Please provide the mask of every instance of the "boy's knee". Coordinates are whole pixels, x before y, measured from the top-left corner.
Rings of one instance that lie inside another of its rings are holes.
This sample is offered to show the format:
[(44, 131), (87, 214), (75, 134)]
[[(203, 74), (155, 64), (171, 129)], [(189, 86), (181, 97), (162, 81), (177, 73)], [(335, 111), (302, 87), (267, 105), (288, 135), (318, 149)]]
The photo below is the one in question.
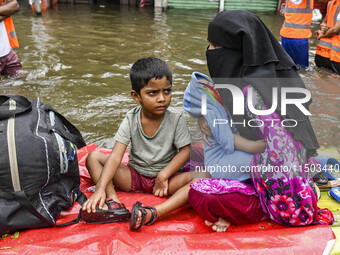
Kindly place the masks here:
[(204, 178), (193, 178), (191, 181), (191, 183), (197, 182), (198, 181)]
[(188, 172), (188, 182), (186, 183), (190, 183), (199, 181), (201, 179), (207, 178), (211, 178), (210, 174), (209, 173), (197, 172)]
[(194, 180), (198, 181), (198, 180), (207, 178), (211, 178), (211, 175), (207, 172), (198, 172), (194, 171), (196, 172), (192, 171), (194, 172), (190, 172), (192, 182), (194, 182)]
[(97, 155), (98, 151), (91, 151), (88, 155), (86, 159), (86, 164), (87, 164), (93, 161), (94, 159), (95, 157), (96, 159), (96, 153)]
[(102, 153), (98, 151), (93, 151), (91, 152), (90, 152), (86, 159), (86, 167), (88, 170), (91, 169), (91, 166), (93, 163), (100, 162), (100, 158), (102, 157)]

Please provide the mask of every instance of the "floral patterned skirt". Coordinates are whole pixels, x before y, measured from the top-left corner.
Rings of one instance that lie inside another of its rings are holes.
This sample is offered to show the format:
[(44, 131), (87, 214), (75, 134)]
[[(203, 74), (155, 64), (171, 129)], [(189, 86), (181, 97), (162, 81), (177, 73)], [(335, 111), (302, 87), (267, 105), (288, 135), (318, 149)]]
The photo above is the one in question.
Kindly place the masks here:
[[(259, 137), (264, 137), (267, 143), (266, 152), (259, 154), (255, 154), (250, 167), (250, 172), (254, 186), (258, 194), (263, 208), (267, 213), (271, 220), (283, 225), (297, 226), (315, 224), (333, 224), (334, 220), (332, 212), (327, 209), (321, 209), (317, 207), (317, 198), (313, 181), (310, 172), (314, 170), (318, 167), (319, 162), (315, 159), (311, 157), (307, 158), (307, 151), (301, 142), (294, 140), (293, 135), (284, 128), (280, 117), (276, 112), (266, 115), (256, 115), (249, 111), (247, 103), (246, 104), (246, 112), (248, 119), (257, 120), (259, 124), (257, 129)], [(254, 108), (258, 110), (268, 110), (263, 100), (258, 92), (249, 85), (242, 89), (246, 99), (246, 102), (251, 95)]]

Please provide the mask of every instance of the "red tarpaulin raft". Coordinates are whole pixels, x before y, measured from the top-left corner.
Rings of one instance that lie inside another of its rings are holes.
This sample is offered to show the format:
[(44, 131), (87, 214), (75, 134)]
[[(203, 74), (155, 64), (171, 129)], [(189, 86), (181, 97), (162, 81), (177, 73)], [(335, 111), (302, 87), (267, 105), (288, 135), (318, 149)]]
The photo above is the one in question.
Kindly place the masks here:
[[(136, 253), (149, 254), (161, 253), (166, 254), (174, 253), (207, 254), (244, 254), (322, 254), (327, 245), (328, 241), (335, 239), (332, 229), (328, 226), (285, 227), (269, 222), (264, 222), (257, 224), (238, 226), (231, 226), (226, 233), (215, 233), (209, 228), (204, 225), (204, 221), (196, 214), (194, 210), (187, 206), (159, 219), (152, 225), (143, 227), (140, 231), (136, 232), (129, 231), (129, 222), (105, 224), (87, 224), (83, 222), (66, 227), (28, 230), (20, 232), (19, 236), (12, 235), (0, 240), (0, 254), (7, 254), (117, 254), (132, 254)], [(93, 184), (85, 167), (85, 159), (90, 151), (97, 150), (109, 154), (111, 150), (98, 148), (93, 143), (77, 151), (81, 177), (81, 190), (89, 197), (93, 191)], [(146, 205), (155, 205), (165, 200), (148, 194), (119, 192), (120, 199), (130, 210), (135, 201), (139, 201)], [(62, 213), (58, 223), (65, 222), (75, 218), (79, 211), (80, 207), (77, 203), (71, 210)], [(127, 163), (127, 153), (122, 161)]]

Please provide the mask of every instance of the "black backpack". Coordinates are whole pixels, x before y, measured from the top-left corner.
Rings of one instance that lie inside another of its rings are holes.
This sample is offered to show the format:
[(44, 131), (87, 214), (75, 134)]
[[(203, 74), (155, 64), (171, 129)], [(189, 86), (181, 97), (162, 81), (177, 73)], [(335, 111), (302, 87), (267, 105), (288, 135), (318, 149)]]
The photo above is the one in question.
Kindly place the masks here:
[(24, 97), (15, 95), (11, 96), (0, 95), (0, 234), (10, 233), (16, 230), (55, 226), (60, 212), (71, 208), (76, 200), (82, 204), (86, 199), (85, 195), (80, 192), (80, 178), (76, 150), (86, 145), (79, 131), (64, 117), (51, 107), (42, 103), (39, 99), (28, 100)]

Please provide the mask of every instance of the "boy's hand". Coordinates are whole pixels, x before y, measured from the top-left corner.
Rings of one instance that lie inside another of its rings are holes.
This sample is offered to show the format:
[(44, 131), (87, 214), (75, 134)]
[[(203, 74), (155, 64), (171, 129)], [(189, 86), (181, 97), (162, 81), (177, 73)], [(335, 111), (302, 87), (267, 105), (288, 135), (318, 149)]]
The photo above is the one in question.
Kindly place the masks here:
[(162, 176), (161, 172), (160, 171), (155, 181), (155, 183), (153, 189), (153, 194), (156, 196), (160, 197), (167, 196), (168, 194), (168, 179)]
[(91, 213), (91, 209), (94, 214), (96, 211), (96, 209), (95, 209), (98, 202), (99, 202), (99, 209), (102, 209), (105, 202), (106, 196), (105, 190), (98, 190), (96, 189), (94, 193), (92, 195), (84, 204), (82, 208), (83, 211), (87, 210), (88, 213)]

